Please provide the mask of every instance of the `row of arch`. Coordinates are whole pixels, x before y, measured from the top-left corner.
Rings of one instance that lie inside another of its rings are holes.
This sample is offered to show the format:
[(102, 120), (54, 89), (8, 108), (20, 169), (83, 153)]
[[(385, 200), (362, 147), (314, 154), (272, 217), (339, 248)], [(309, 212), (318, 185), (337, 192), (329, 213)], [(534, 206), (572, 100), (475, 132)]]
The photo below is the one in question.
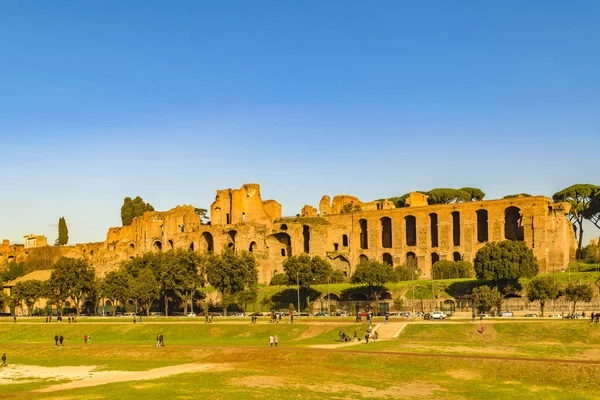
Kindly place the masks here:
[[(522, 224), (522, 218), (521, 211), (518, 207), (512, 206), (505, 209), (504, 218), (504, 233), (505, 239), (509, 240), (524, 241), (524, 228)], [(477, 241), (480, 243), (488, 242), (489, 236), (488, 211), (484, 209), (480, 209), (476, 211), (477, 221)], [(406, 246), (417, 246), (417, 221), (415, 216), (409, 215), (404, 217), (405, 225), (405, 242)], [(381, 243), (383, 248), (393, 248), (392, 231), (392, 220), (389, 216), (380, 218), (381, 230)], [(452, 242), (453, 246), (461, 246), (461, 215), (459, 211), (454, 211), (451, 213), (452, 219)], [(431, 247), (439, 247), (439, 238), (438, 213), (430, 213), (429, 218)], [(359, 222), (359, 229), (360, 249), (369, 249), (368, 232), (368, 221), (362, 218)]]
[[(418, 266), (418, 260), (416, 254), (413, 252), (407, 252), (406, 255), (406, 263), (407, 265), (412, 263), (416, 266)], [(393, 257), (390, 253), (383, 253), (381, 258), (381, 262), (385, 263), (391, 266), (394, 266)], [(438, 253), (434, 252), (431, 255), (431, 265), (438, 261), (440, 261), (440, 257)], [(462, 261), (462, 255), (458, 252), (453, 252), (453, 261)], [(368, 257), (363, 254), (359, 256), (359, 262), (368, 261)]]

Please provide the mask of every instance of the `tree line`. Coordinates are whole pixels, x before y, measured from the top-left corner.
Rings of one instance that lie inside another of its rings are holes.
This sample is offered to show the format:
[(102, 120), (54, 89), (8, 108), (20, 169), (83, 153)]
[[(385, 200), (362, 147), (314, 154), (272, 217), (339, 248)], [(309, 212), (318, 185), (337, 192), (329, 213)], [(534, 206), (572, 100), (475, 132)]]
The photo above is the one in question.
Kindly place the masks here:
[(86, 302), (91, 302), (96, 310), (102, 297), (112, 302), (113, 316), (116, 311), (116, 304), (124, 304), (131, 300), (149, 315), (151, 309), (160, 303), (164, 308), (165, 315), (169, 315), (169, 311), (176, 307), (182, 307), (187, 313), (187, 307), (192, 304), (192, 298), (201, 299), (205, 296), (201, 289), (208, 283), (221, 294), (223, 310), (226, 314), (227, 307), (234, 304), (244, 306), (256, 300), (258, 272), (254, 256), (247, 252), (235, 252), (229, 249), (220, 254), (199, 254), (191, 250), (181, 249), (175, 252), (151, 253), (123, 262), (119, 269), (108, 273), (102, 278), (97, 278), (94, 269), (86, 260), (62, 257), (53, 266), (50, 279), (46, 282), (31, 280), (19, 282), (13, 287), (12, 296), (1, 295), (0, 302), (11, 307), (26, 305), (31, 312), (37, 300), (44, 298), (57, 307), (58, 312), (62, 314), (66, 301), (71, 300), (78, 315)]

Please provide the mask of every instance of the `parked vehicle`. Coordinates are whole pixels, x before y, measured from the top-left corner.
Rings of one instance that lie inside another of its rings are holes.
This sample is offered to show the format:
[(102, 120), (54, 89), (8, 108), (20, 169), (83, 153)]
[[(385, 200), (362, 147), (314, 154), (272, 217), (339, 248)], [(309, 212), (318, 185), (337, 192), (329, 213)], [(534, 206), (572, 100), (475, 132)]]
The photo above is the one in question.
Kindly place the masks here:
[(514, 317), (514, 316), (513, 312), (502, 312), (497, 316), (502, 317)]
[(329, 317), (330, 315), (328, 313), (324, 312), (318, 312), (313, 315), (315, 317)]
[(416, 312), (415, 312), (414, 316), (417, 317), (422, 317), (426, 314), (424, 312), (420, 311)]
[(537, 318), (537, 314), (533, 313), (528, 313), (530, 314), (525, 314), (524, 317), (529, 318)]
[(424, 313), (423, 317), (425, 321), (426, 320), (431, 320), (432, 318), (430, 313)]
[(402, 312), (400, 316), (408, 318), (410, 317), (410, 312)]
[(547, 316), (549, 317), (547, 318), (562, 318), (562, 315), (558, 314), (551, 314)]
[(442, 320), (446, 318), (446, 316), (444, 312), (440, 311), (433, 311), (435, 312), (431, 313), (431, 319), (442, 319)]
[(483, 318), (490, 318), (490, 314), (486, 313), (480, 313), (478, 316), (478, 317)]
[(192, 312), (191, 312), (186, 315), (189, 317), (196, 317), (197, 315), (196, 313)]

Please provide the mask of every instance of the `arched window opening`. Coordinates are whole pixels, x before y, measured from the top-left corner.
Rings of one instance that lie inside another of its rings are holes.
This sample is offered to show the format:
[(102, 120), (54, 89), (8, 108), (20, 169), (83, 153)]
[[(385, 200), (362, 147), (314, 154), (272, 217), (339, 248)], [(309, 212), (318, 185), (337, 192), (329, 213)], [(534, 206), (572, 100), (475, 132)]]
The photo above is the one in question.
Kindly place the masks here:
[(237, 231), (233, 230), (232, 230), (228, 232), (229, 237), (231, 241), (229, 245), (228, 246), (233, 249), (235, 249)]
[(156, 251), (162, 251), (162, 242), (159, 240), (157, 240), (153, 242), (153, 246)]
[(505, 211), (505, 239), (509, 240), (518, 241), (524, 241), (524, 228), (522, 224), (522, 218), (521, 211), (518, 207), (510, 206)]
[(477, 217), (477, 237), (479, 243), (483, 243), (488, 241), (488, 213), (486, 209), (481, 209), (476, 211)]
[(306, 225), (304, 225), (303, 228), (303, 234), (304, 248), (304, 252), (308, 254), (309, 252), (310, 254), (310, 227)]
[(392, 223), (391, 218), (387, 217), (384, 217), (380, 219), (381, 223), (382, 233), (382, 247), (385, 248), (392, 248)]
[(342, 246), (347, 247), (348, 247), (348, 237), (345, 233), (342, 237)]
[(362, 254), (359, 257), (359, 263), (368, 261), (368, 257), (366, 255)]
[(416, 246), (417, 242), (416, 223), (416, 218), (410, 215), (405, 217), (405, 221), (406, 227), (405, 231), (406, 235), (406, 242), (407, 246)]
[(429, 213), (430, 221), (430, 227), (431, 243), (431, 247), (438, 247), (438, 215), (435, 213), (431, 213), (430, 215)]
[(393, 266), (393, 262), (392, 255), (389, 253), (384, 253), (382, 257), (382, 262), (387, 264), (391, 266)]
[(194, 242), (191, 242), (190, 247), (189, 245), (189, 250), (194, 251), (195, 245), (194, 247)]
[(438, 254), (434, 252), (435, 253), (431, 253), (431, 262), (432, 266), (437, 262), (441, 259), (440, 258)]
[(452, 217), (453, 235), (453, 245), (456, 246), (460, 246), (461, 239), (460, 224), (460, 213), (457, 211), (455, 211), (451, 213)]
[(200, 238), (200, 243), (202, 250), (207, 252), (209, 253), (213, 253), (214, 251), (214, 246), (213, 237), (211, 233), (209, 232), (203, 232)]
[(251, 242), (249, 248), (249, 252), (255, 252), (257, 250), (257, 246), (256, 242), (252, 241), (254, 242)]
[(132, 243), (129, 244), (129, 248), (131, 251), (135, 250), (135, 245)]
[(338, 251), (339, 247), (339, 244), (338, 243), (334, 243), (334, 251)]
[(360, 235), (360, 248), (363, 249), (368, 249), (368, 224), (366, 219), (361, 219), (360, 221), (359, 219)]
[(462, 257), (460, 253), (458, 252), (454, 252), (453, 255), (453, 259), (455, 262), (463, 260), (462, 259)]
[(286, 250), (282, 248), (281, 251), (281, 256), (284, 257), (286, 256)]
[(285, 224), (282, 224), (280, 227), (281, 230), (286, 231), (288, 228), (289, 227)]
[(174, 244), (172, 240), (168, 240), (169, 250), (173, 251), (174, 249)]

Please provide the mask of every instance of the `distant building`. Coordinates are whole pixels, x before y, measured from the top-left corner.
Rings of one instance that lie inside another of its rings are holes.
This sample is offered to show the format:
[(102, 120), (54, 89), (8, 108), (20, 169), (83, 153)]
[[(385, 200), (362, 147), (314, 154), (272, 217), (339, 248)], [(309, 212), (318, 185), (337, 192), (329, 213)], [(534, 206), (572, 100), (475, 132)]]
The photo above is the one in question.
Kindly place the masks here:
[(24, 236), (24, 249), (43, 247), (47, 246), (47, 238), (42, 235), (38, 235), (31, 234)]

